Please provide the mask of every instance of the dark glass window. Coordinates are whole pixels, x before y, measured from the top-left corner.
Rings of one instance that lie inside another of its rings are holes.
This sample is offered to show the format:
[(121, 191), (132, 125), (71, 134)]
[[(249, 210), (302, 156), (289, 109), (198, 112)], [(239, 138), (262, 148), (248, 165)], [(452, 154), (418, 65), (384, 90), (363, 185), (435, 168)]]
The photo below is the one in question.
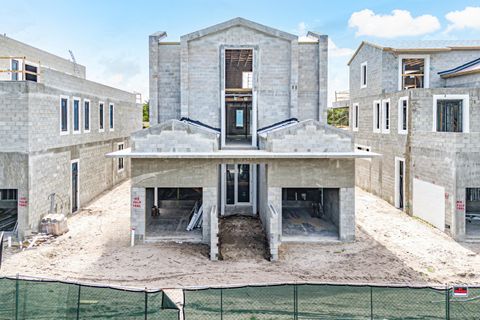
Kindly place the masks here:
[(19, 64), (18, 60), (14, 60), (13, 58), (12, 63), (12, 79), (13, 81), (17, 81), (18, 79), (18, 72), (14, 72), (19, 70)]
[(64, 132), (68, 132), (68, 99), (64, 98), (62, 98), (61, 101), (61, 131)]
[(104, 106), (105, 105), (101, 104), (99, 106), (99, 128), (100, 130), (104, 129)]
[(462, 132), (463, 128), (462, 118), (463, 116), (463, 100), (437, 100), (437, 132)]
[(84, 129), (88, 131), (89, 129), (90, 131), (90, 122), (89, 124), (90, 118), (90, 105), (89, 101), (85, 101), (84, 104)]
[(81, 101), (77, 100), (74, 100), (73, 103), (73, 131), (79, 131), (80, 129), (80, 120), (79, 115), (80, 117), (79, 111), (80, 113), (79, 107), (80, 109), (79, 102)]
[(38, 82), (37, 81), (37, 72), (38, 68), (34, 66), (26, 64), (25, 65), (25, 71), (26, 71), (25, 75), (25, 79), (28, 81)]
[(109, 128), (112, 129), (114, 128), (114, 106), (115, 105), (111, 104), (109, 106)]

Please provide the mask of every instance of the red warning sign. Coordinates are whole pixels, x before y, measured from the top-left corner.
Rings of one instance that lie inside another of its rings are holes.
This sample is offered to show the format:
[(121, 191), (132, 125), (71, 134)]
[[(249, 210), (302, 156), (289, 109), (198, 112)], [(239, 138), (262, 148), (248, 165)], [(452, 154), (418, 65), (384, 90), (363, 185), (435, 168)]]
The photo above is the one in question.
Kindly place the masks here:
[(468, 287), (460, 286), (456, 286), (458, 287), (453, 287), (453, 296), (456, 297), (467, 297), (468, 295)]
[(460, 211), (464, 211), (465, 209), (465, 205), (463, 201), (457, 201), (456, 204), (456, 209)]
[(21, 207), (27, 207), (28, 205), (28, 201), (26, 197), (20, 197), (18, 201), (18, 206)]
[(133, 208), (141, 208), (142, 202), (141, 204), (141, 200), (139, 196), (137, 196), (133, 198), (132, 205)]

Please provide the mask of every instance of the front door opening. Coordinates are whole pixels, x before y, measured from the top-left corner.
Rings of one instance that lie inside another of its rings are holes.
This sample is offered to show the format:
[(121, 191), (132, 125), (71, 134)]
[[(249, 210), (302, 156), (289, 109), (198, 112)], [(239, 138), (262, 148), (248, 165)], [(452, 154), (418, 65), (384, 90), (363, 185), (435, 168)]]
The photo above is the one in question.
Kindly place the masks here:
[(18, 189), (0, 189), (0, 231), (5, 231), (9, 232), (14, 231), (17, 225), (18, 217)]
[(338, 230), (340, 210), (339, 188), (282, 188), (282, 240), (318, 240), (318, 238), (322, 238), (338, 240), (339, 234)]
[(252, 144), (252, 118), (251, 116), (252, 110), (253, 69), (253, 49), (227, 49), (225, 52), (225, 125), (226, 134), (225, 141), (228, 144)]
[(225, 209), (223, 214), (241, 214), (250, 215), (254, 214), (254, 201), (255, 203), (253, 186), (254, 176), (254, 166), (249, 164), (226, 164), (224, 174), (224, 199)]
[(466, 228), (465, 232), (467, 237), (480, 237), (480, 188), (466, 188)]
[(79, 206), (79, 183), (78, 179), (79, 165), (78, 161), (73, 161), (71, 165), (71, 173), (72, 177), (71, 178), (71, 186), (72, 184), (71, 193), (71, 212), (73, 213), (77, 211)]
[(202, 188), (179, 188), (173, 187), (167, 188), (160, 187), (156, 188), (146, 188), (146, 237), (184, 239), (201, 238), (202, 234), (203, 208), (202, 203)]

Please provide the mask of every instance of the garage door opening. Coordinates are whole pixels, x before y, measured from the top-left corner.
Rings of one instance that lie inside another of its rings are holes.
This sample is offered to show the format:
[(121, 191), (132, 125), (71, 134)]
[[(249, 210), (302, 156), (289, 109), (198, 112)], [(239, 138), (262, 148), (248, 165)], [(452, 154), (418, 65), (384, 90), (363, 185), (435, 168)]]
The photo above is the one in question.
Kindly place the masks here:
[(146, 238), (164, 239), (167, 240), (200, 240), (202, 236), (203, 207), (202, 206), (202, 188), (146, 188)]
[(339, 192), (339, 188), (282, 188), (282, 239), (285, 241), (303, 241), (324, 239), (327, 240), (338, 240), (339, 236), (339, 229), (338, 231), (340, 209)]
[(12, 232), (16, 229), (18, 218), (18, 193), (17, 189), (0, 189), (0, 231)]
[(480, 188), (467, 188), (466, 191), (466, 225), (465, 223), (466, 229), (466, 237), (480, 237)]

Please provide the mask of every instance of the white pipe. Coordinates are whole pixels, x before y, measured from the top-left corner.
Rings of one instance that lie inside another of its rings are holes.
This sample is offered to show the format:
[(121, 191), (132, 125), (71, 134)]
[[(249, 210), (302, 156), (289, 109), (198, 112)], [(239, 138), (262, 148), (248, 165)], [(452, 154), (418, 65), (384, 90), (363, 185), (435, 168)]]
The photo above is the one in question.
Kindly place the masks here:
[(11, 236), (8, 236), (7, 240), (8, 246), (8, 248), (11, 248), (12, 244), (12, 240)]
[(131, 231), (131, 247), (133, 247), (135, 242), (135, 228), (132, 228)]

